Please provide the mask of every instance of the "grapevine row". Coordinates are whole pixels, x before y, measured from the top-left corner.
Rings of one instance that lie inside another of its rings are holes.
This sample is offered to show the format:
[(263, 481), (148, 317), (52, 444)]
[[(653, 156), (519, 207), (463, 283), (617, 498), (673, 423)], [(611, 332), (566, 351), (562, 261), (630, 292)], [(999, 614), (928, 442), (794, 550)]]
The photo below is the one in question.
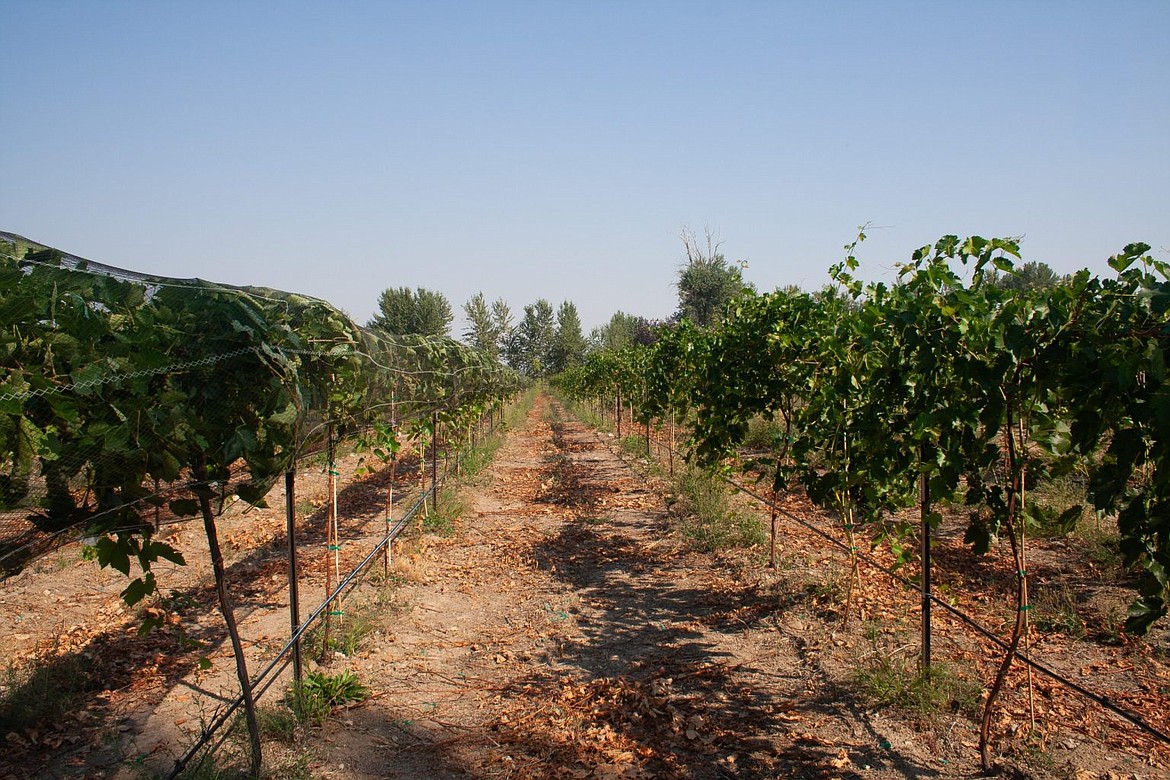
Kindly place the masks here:
[[(161, 559), (183, 564), (181, 553), (155, 537), (151, 511), (201, 517), (209, 547), (218, 598), (233, 647), (252, 746), (253, 773), (259, 772), (260, 744), (251, 687), (227, 587), (215, 518), (234, 496), (256, 505), (305, 452), (332, 449), (341, 436), (358, 436), (382, 461), (393, 462), (402, 442), (432, 434), (436, 425), (469, 433), (474, 422), (520, 389), (520, 376), (491, 358), (448, 339), (393, 336), (363, 329), (325, 301), (259, 288), (239, 288), (199, 281), (152, 278), (102, 266), (5, 234), (0, 241), (0, 513), (25, 516), (43, 533), (83, 532), (94, 538), (98, 561), (131, 577), (133, 561), (140, 572), (121, 594), (133, 605), (158, 590), (151, 566)], [(0, 550), (6, 572), (24, 562)]]
[[(946, 237), (913, 253), (893, 284), (861, 282), (853, 243), (845, 260), (830, 270), (831, 285), (815, 293), (793, 290), (746, 295), (732, 302), (719, 325), (701, 330), (686, 322), (661, 329), (653, 345), (597, 355), (558, 379), (562, 390), (579, 398), (623, 398), (644, 424), (669, 414), (692, 421), (691, 454), (704, 465), (720, 465), (742, 445), (751, 419), (762, 414), (781, 423), (770, 452), (741, 463), (749, 470), (769, 474), (774, 492), (802, 486), (812, 501), (838, 517), (852, 549), (857, 529), (890, 546), (899, 562), (911, 560), (928, 530), (942, 521), (932, 502), (962, 502), (971, 512), (965, 540), (981, 553), (1000, 537), (1012, 547), (1018, 617), (985, 709), (980, 739), (985, 766), (992, 708), (1026, 628), (1028, 596), (1026, 529), (1032, 523), (1074, 524), (1082, 506), (1052, 518), (1026, 491), (1034, 479), (1086, 470), (1093, 509), (1117, 516), (1124, 564), (1141, 572), (1137, 598), (1128, 611), (1127, 630), (1142, 634), (1167, 612), (1170, 584), (1170, 390), (1165, 382), (1170, 341), (1170, 269), (1143, 244), (1132, 244), (1108, 261), (1116, 275), (1102, 279), (1085, 270), (1051, 287), (1020, 291), (996, 283), (999, 275), (1012, 273), (1021, 251), (1014, 240)], [(920, 504), (925, 528), (900, 519), (899, 511)]]

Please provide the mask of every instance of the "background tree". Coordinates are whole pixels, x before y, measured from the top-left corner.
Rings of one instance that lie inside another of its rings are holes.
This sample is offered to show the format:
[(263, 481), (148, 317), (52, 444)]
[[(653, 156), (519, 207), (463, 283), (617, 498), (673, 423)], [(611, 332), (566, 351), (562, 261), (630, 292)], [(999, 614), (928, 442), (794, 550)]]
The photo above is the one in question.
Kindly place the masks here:
[(633, 336), (634, 343), (643, 346), (652, 346), (658, 341), (660, 329), (675, 328), (680, 321), (673, 317), (666, 320), (651, 320), (638, 316), (636, 320), (636, 325)]
[(1017, 268), (1009, 272), (997, 272), (991, 277), (991, 282), (1002, 289), (1015, 292), (1021, 292), (1050, 289), (1061, 283), (1065, 278), (1057, 274), (1052, 268), (1042, 261), (1027, 261)]
[(598, 350), (620, 350), (632, 346), (636, 340), (642, 318), (619, 311), (613, 315), (608, 323), (593, 329), (590, 336), (591, 347)]
[(577, 307), (570, 301), (563, 301), (557, 312), (557, 322), (551, 355), (550, 369), (551, 373), (558, 373), (581, 363), (588, 348), (588, 343), (583, 333)]
[(701, 242), (690, 229), (684, 229), (681, 236), (685, 247), (687, 258), (686, 264), (680, 268), (677, 286), (679, 297), (678, 318), (688, 320), (701, 327), (707, 327), (718, 321), (727, 303), (746, 290), (753, 289), (742, 279), (742, 268), (738, 265), (730, 264), (719, 250), (719, 244), (708, 230), (705, 235), (705, 242)]
[(507, 359), (513, 331), (513, 317), (510, 307), (504, 299), (498, 298), (491, 304), (491, 316), (497, 335), (497, 347), (498, 353), (503, 359)]
[(443, 294), (420, 287), (413, 291), (407, 287), (383, 289), (378, 302), (379, 310), (369, 322), (368, 327), (396, 335), (411, 334), (430, 336), (447, 336), (453, 317), (451, 306)]
[(653, 324), (644, 317), (638, 317), (619, 310), (610, 318), (610, 322), (594, 328), (589, 337), (591, 347), (595, 350), (622, 350), (635, 344), (654, 344)]
[(494, 359), (498, 359), (500, 355), (501, 332), (482, 292), (479, 292), (464, 304), (464, 309), (468, 322), (468, 326), (464, 333), (464, 340), (472, 346), (485, 352)]
[(532, 304), (525, 306), (523, 318), (516, 327), (509, 342), (509, 363), (517, 370), (529, 376), (538, 377), (546, 375), (553, 361), (552, 354), (556, 331), (555, 316), (552, 306), (547, 300), (542, 298)]

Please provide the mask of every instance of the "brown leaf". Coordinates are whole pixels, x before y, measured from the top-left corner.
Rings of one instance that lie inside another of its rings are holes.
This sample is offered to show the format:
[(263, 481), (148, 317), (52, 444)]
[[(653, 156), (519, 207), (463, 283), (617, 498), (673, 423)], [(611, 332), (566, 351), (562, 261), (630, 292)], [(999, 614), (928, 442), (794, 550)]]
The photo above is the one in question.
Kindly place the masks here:
[(829, 759), (829, 764), (833, 767), (839, 769), (843, 769), (851, 765), (851, 761), (846, 750), (844, 749), (840, 749), (835, 758)]

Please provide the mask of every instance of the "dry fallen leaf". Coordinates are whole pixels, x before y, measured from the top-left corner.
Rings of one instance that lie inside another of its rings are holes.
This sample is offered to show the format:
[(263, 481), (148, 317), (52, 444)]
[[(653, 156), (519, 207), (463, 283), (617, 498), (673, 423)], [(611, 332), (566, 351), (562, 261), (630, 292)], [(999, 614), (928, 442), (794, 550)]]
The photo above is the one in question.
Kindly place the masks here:
[(851, 765), (851, 761), (845, 749), (840, 749), (835, 758), (829, 759), (829, 764), (833, 767), (839, 769), (843, 769)]

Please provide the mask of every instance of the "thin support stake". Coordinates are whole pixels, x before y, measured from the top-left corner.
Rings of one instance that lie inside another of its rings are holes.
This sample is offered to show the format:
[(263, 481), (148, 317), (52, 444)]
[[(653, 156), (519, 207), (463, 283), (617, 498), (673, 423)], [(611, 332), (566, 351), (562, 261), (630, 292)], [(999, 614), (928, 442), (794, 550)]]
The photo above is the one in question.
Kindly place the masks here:
[[(327, 545), (325, 565), (325, 592), (327, 598), (333, 589), (333, 577), (334, 569), (330, 562), (329, 548), (336, 544), (335, 530), (336, 526), (334, 514), (336, 506), (334, 501), (327, 501), (326, 538)], [(327, 489), (332, 496), (335, 483), (334, 445), (333, 429), (330, 424), (327, 433)], [(330, 642), (331, 619), (326, 611), (323, 622), (322, 658)]]
[(674, 474), (674, 458), (675, 436), (675, 413), (673, 409), (670, 411), (669, 442), (668, 447), (669, 469), (669, 475), (673, 480)]
[(620, 390), (617, 391), (616, 398), (616, 409), (615, 413), (616, 425), (616, 434), (620, 442), (621, 434), (622, 410), (622, 400)]
[[(1027, 611), (1031, 609), (1030, 597), (1027, 578), (1027, 570), (1028, 566), (1026, 553), (1027, 531), (1027, 524), (1025, 520), (1021, 524), (1020, 539), (1020, 583), (1022, 595), (1023, 627), (1023, 640), (1026, 654), (1030, 654), (1032, 649), (1030, 639), (1030, 616)], [(1030, 729), (1034, 734), (1036, 730), (1036, 716), (1035, 699), (1032, 668), (1027, 666), (1027, 685)], [(1021, 471), (1020, 488), (1020, 504), (1024, 506), (1026, 501), (1027, 475), (1027, 467), (1026, 462)], [(1023, 420), (1020, 420), (1020, 430), (1021, 444), (1026, 443), (1026, 431)]]
[(432, 412), (432, 437), (431, 452), (432, 456), (431, 467), (432, 506), (437, 515), (438, 509), (438, 494), (437, 469), (437, 412)]
[[(339, 582), (341, 578), (340, 567), (340, 556), (341, 542), (339, 532), (338, 499), (338, 475), (336, 464), (331, 461), (331, 518), (333, 543), (330, 548), (333, 552), (334, 576)], [(336, 608), (340, 611), (340, 600)]]
[(288, 549), (288, 563), (289, 569), (288, 578), (290, 605), (290, 636), (294, 642), (292, 650), (294, 679), (299, 683), (302, 679), (302, 668), (300, 638), (298, 631), (300, 625), (297, 562), (297, 552), (295, 532), (296, 513), (295, 508), (295, 470), (289, 469), (285, 475), (286, 509)]
[[(388, 497), (388, 514), (393, 518), (393, 510), (394, 490), (398, 477), (399, 454), (402, 450), (402, 443), (399, 439), (399, 423), (396, 394), (392, 408), (392, 422), (395, 448), (392, 454), (390, 486)], [(393, 563), (392, 540), (387, 545), (386, 560), (388, 572)]]
[(772, 489), (772, 499), (770, 507), (770, 543), (769, 568), (773, 569), (777, 569), (777, 496), (775, 488)]
[[(393, 439), (393, 444), (390, 448), (391, 462), (387, 498), (385, 506), (386, 534), (389, 538), (393, 522), (394, 484), (397, 476), (398, 442), (397, 398), (395, 386), (391, 394), (391, 435)], [(388, 581), (390, 569), (392, 565), (392, 542), (387, 542), (383, 561), (384, 567), (384, 577)]]
[(931, 609), (932, 605), (931, 564), (931, 540), (929, 484), (926, 473), (919, 475), (919, 485), (921, 512), (921, 534), (922, 546), (921, 553), (922, 565), (921, 588), (921, 662), (923, 675), (929, 678), (931, 666)]

